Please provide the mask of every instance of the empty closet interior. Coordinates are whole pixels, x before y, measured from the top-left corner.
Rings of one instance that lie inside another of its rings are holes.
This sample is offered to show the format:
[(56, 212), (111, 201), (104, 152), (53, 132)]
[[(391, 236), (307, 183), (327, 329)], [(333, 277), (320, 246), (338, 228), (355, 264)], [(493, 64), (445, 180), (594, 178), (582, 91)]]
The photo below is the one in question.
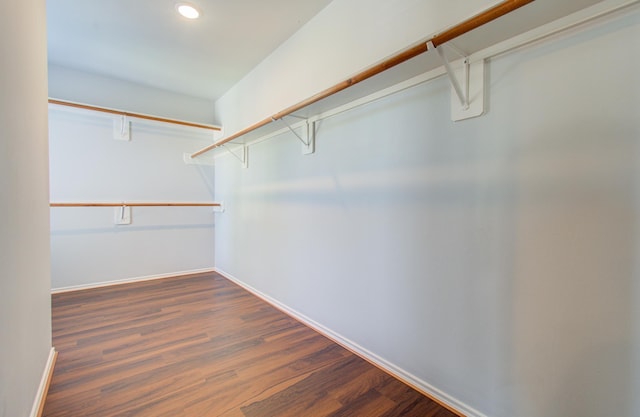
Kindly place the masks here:
[[(215, 284), (236, 295), (238, 285), (271, 307), (255, 307), (267, 316), (309, 327), (387, 375), (420, 392), (451, 413), (471, 417), (638, 416), (640, 408), (640, 256), (639, 252), (640, 160), (640, 3), (636, 0), (381, 1), (333, 0), (320, 7), (224, 92), (197, 95), (153, 86), (153, 75), (138, 83), (49, 61), (48, 151), (48, 188), (50, 289), (57, 296), (95, 288), (114, 295), (127, 282), (151, 287), (162, 278), (215, 274)], [(216, 24), (215, 2), (202, 1), (202, 21), (179, 24)], [(374, 400), (397, 413), (399, 400), (378, 387)], [(53, 367), (55, 345), (43, 347), (37, 373), (41, 373), (45, 355)], [(274, 398), (242, 406), (243, 415), (259, 415), (260, 407)], [(196, 286), (209, 295), (207, 280), (198, 278)], [(249, 312), (238, 323), (249, 326)]]

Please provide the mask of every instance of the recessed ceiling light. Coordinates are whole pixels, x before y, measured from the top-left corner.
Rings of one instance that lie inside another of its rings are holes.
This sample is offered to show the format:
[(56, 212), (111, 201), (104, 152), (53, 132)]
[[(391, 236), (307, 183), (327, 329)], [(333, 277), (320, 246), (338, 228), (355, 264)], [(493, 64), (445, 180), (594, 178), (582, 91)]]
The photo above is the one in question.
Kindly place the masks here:
[(191, 19), (197, 19), (200, 15), (200, 14), (199, 10), (194, 7), (193, 5), (182, 3), (176, 5), (176, 8), (179, 13), (186, 18)]

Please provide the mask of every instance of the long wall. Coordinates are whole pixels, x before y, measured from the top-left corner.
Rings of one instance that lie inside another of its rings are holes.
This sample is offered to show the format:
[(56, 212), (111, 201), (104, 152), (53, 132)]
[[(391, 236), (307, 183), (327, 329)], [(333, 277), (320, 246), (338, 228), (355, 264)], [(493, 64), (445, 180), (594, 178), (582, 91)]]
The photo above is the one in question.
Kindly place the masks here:
[[(640, 416), (640, 274), (640, 206), (640, 120), (638, 116), (640, 59), (636, 53), (640, 36), (639, 9), (491, 60), (487, 65), (488, 82), (487, 115), (458, 123), (450, 122), (448, 81), (442, 78), (320, 122), (315, 155), (301, 156), (299, 142), (288, 134), (251, 146), (247, 170), (229, 155), (219, 157), (215, 178), (216, 197), (226, 202), (227, 210), (216, 221), (216, 266), (225, 273), (317, 323), (357, 347), (402, 372), (471, 415), (495, 417)], [(233, 111), (225, 106), (219, 114)]]
[(3, 223), (0, 227), (0, 417), (26, 417), (30, 415), (51, 350), (50, 277), (47, 136), (47, 97), (45, 0), (5, 3), (0, 18), (0, 54), (2, 58), (0, 73), (0, 213)]
[[(124, 130), (129, 130), (131, 141), (115, 140), (121, 134), (121, 117), (92, 111), (74, 110), (63, 106), (51, 105), (49, 127), (51, 200), (55, 202), (213, 202), (213, 165), (186, 165), (183, 156), (211, 143), (214, 135), (211, 131), (132, 119)], [(214, 213), (212, 207), (133, 207), (131, 225), (116, 225), (116, 218), (120, 208), (51, 208), (52, 288), (57, 290), (90, 286), (110, 282), (160, 276), (211, 269), (214, 265)]]

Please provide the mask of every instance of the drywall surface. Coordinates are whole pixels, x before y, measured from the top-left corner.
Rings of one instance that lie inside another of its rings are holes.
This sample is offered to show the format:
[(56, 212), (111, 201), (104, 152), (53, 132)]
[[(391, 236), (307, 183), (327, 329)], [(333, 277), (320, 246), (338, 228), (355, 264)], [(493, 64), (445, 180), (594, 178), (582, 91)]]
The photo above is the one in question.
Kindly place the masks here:
[(640, 416), (640, 310), (640, 226), (640, 120), (638, 116), (640, 59), (636, 53), (640, 36), (640, 12), (636, 11), (494, 59), (488, 66), (488, 111), (485, 116), (456, 123), (450, 122), (448, 80), (442, 78), (326, 120), (317, 125), (316, 154), (303, 156), (297, 139), (288, 134), (250, 147), (248, 170), (230, 155), (221, 156), (216, 168), (216, 197), (226, 201), (227, 209), (216, 222), (216, 267), (306, 316), (437, 389), (470, 415), (495, 417)]
[(216, 103), (216, 116), (225, 126), (226, 133), (233, 133), (336, 84), (405, 48), (474, 15), (499, 2), (494, 0), (334, 0), (222, 97)]
[(121, 80), (49, 64), (48, 70), (49, 88), (49, 96), (52, 98), (141, 113), (170, 118), (210, 124), (214, 124), (213, 102), (197, 97), (188, 96), (170, 91), (153, 88)]
[(0, 227), (0, 417), (27, 417), (31, 411), (51, 348), (51, 333), (49, 237), (47, 134), (47, 95), (45, 1), (27, 1), (4, 4), (0, 22), (0, 54), (3, 58), (0, 73), (0, 217), (3, 223)]
[[(183, 154), (192, 152), (212, 142), (214, 137), (210, 131), (131, 119), (130, 141), (115, 140), (121, 129), (121, 117), (89, 111), (71, 110), (67, 107), (50, 105), (51, 200), (55, 202), (213, 202), (213, 166), (188, 165), (183, 162)], [(132, 207), (132, 224), (116, 225), (115, 220), (120, 208), (91, 208), (51, 208), (52, 287), (56, 289), (205, 269), (214, 266), (214, 214), (212, 207)]]

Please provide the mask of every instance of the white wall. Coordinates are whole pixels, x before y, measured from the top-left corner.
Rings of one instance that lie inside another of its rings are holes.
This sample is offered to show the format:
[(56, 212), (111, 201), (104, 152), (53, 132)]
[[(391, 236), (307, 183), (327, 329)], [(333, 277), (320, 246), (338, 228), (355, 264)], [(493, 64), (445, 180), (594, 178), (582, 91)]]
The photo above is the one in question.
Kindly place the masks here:
[(0, 227), (0, 417), (26, 417), (30, 413), (51, 347), (50, 279), (49, 246), (47, 131), (47, 100), (45, 1), (31, 1), (5, 3), (0, 18), (0, 54), (3, 58), (0, 71), (0, 217), (4, 223)]
[(99, 75), (75, 70), (56, 65), (48, 64), (49, 96), (53, 98), (140, 113), (210, 124), (215, 124), (214, 117), (213, 101), (185, 95)]
[(640, 416), (640, 308), (640, 255), (637, 248), (640, 240), (640, 124), (637, 107), (640, 100), (638, 44), (640, 37), (640, 13), (636, 8), (633, 14), (492, 60), (487, 69), (489, 80), (488, 115), (456, 124), (449, 121), (449, 82), (443, 78), (324, 121), (318, 126), (316, 154), (302, 157), (298, 141), (287, 134), (251, 147), (248, 170), (227, 154), (216, 165), (216, 198), (226, 201), (227, 211), (216, 222), (216, 267), (326, 327), (444, 393), (472, 414), (494, 417)]
[[(114, 119), (119, 127), (119, 117), (96, 112), (71, 110), (67, 107), (52, 105), (50, 109), (50, 138), (51, 200), (57, 202), (83, 201), (88, 202), (138, 201), (145, 202), (213, 202), (213, 166), (186, 165), (183, 160), (183, 154), (193, 152), (214, 141), (211, 131), (131, 119), (131, 141), (118, 141), (113, 139)], [(51, 208), (52, 287), (55, 289), (88, 286), (99, 283), (207, 269), (214, 266), (214, 214), (212, 207), (133, 207), (132, 225), (114, 225), (114, 208)]]

